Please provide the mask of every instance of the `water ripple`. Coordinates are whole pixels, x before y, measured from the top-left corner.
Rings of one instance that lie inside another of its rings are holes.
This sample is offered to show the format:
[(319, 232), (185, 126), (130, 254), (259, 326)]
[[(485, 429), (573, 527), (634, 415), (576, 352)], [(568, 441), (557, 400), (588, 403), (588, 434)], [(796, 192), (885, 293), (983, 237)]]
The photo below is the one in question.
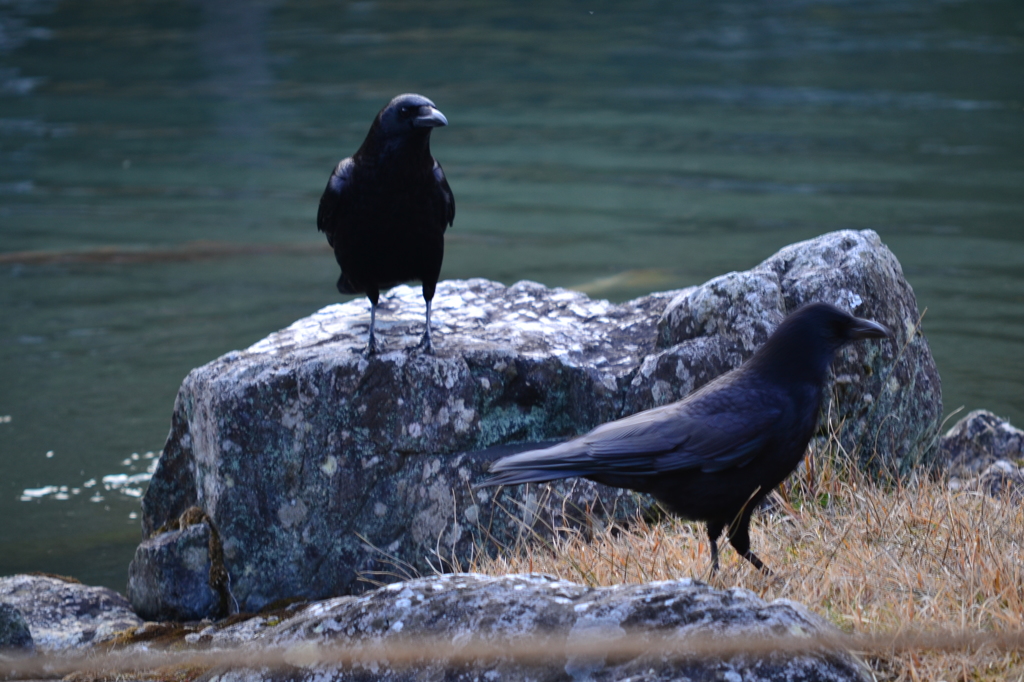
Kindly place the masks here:
[(1006, 108), (1003, 102), (949, 98), (932, 93), (903, 93), (883, 91), (856, 92), (809, 87), (735, 86), (650, 86), (625, 88), (615, 90), (615, 95), (639, 100), (658, 101), (685, 101), (748, 106), (778, 107), (783, 106), (844, 107), (864, 109), (886, 109), (932, 111), (937, 110), (978, 111)]
[[(96, 503), (104, 501), (104, 492), (115, 493), (132, 498), (141, 498), (149, 481), (155, 471), (160, 454), (152, 451), (142, 454), (134, 453), (120, 463), (130, 470), (126, 472), (104, 475), (99, 480), (91, 478), (76, 486), (52, 484), (33, 488), (27, 488), (22, 490), (19, 500), (24, 502), (47, 499), (62, 501), (68, 500), (83, 493), (90, 494), (89, 501)], [(146, 467), (144, 471), (134, 471), (144, 463)], [(47, 456), (52, 456), (48, 451)]]

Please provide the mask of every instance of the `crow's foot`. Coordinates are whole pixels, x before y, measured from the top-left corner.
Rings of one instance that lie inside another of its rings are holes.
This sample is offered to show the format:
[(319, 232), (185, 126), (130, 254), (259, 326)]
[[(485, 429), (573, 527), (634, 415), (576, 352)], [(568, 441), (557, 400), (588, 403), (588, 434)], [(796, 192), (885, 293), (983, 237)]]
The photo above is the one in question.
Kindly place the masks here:
[(352, 352), (357, 353), (367, 358), (374, 356), (380, 353), (380, 347), (371, 336), (369, 343), (363, 349), (355, 348), (351, 348)]
[(418, 351), (426, 354), (433, 355), (435, 354), (433, 345), (430, 337), (428, 334), (424, 334), (419, 343), (414, 346), (409, 347), (407, 350), (412, 351)]

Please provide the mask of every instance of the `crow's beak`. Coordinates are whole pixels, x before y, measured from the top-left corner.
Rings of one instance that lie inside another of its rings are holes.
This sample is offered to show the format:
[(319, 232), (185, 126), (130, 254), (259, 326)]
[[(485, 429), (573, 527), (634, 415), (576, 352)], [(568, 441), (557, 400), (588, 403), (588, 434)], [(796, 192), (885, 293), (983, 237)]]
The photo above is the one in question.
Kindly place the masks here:
[(887, 327), (876, 322), (860, 318), (856, 318), (855, 322), (849, 329), (850, 338), (854, 340), (872, 338), (894, 338), (893, 332)]
[(449, 125), (446, 117), (438, 110), (428, 105), (424, 105), (419, 108), (418, 116), (413, 121), (414, 127), (429, 128)]

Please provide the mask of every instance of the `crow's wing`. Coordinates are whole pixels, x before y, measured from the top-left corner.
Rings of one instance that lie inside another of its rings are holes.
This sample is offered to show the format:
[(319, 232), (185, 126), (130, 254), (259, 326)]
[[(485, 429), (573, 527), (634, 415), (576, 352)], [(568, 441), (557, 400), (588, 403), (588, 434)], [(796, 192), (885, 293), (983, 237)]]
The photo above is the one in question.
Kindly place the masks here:
[[(442, 226), (452, 226), (455, 215), (455, 203), (454, 196), (441, 166), (435, 159), (433, 165), (433, 175), (439, 191), (443, 197), (444, 212)], [(447, 227), (442, 227), (443, 232)]]
[(708, 472), (743, 466), (766, 444), (772, 427), (782, 415), (782, 402), (774, 391), (765, 391), (746, 386), (730, 384), (717, 391), (702, 395), (700, 400), (687, 400), (639, 413), (628, 418), (603, 425), (580, 438), (589, 456), (602, 470), (623, 469), (623, 473), (653, 474), (682, 469), (698, 469)]
[(582, 437), (549, 448), (522, 453), (501, 459), (492, 465), (491, 472), (497, 475), (484, 484), (507, 484), (591, 475), (655, 476), (666, 472), (693, 469), (709, 472), (744, 466), (767, 444), (773, 427), (783, 415), (785, 402), (776, 392), (728, 383), (718, 390), (638, 414), (600, 426)]
[(317, 218), (317, 224), (318, 230), (325, 233), (329, 243), (333, 248), (336, 235), (342, 231), (347, 211), (347, 205), (351, 202), (354, 191), (352, 186), (351, 175), (354, 165), (352, 158), (346, 158), (339, 163), (332, 173), (320, 200)]

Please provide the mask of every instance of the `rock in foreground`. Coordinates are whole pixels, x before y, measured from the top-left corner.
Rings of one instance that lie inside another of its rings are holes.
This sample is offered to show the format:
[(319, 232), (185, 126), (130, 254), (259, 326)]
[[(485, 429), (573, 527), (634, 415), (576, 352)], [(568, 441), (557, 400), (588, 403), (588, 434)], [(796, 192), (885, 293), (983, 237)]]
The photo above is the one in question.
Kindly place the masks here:
[[(916, 301), (895, 258), (874, 233), (845, 231), (788, 247), (752, 270), (719, 277), (700, 287), (652, 295), (619, 305), (524, 281), (510, 287), (483, 280), (442, 282), (434, 300), (436, 357), (408, 351), (423, 330), (418, 288), (396, 287), (378, 312), (378, 331), (386, 352), (367, 360), (353, 351), (363, 348), (369, 316), (365, 301), (330, 306), (247, 349), (227, 355), (188, 374), (178, 394), (168, 441), (143, 503), (144, 540), (131, 569), (128, 596), (144, 618), (163, 619), (227, 615), (224, 609), (254, 611), (282, 597), (320, 598), (362, 590), (361, 576), (388, 581), (402, 574), (470, 566), (475, 554), (510, 545), (539, 529), (630, 518), (649, 503), (646, 498), (576, 479), (550, 485), (474, 491), (490, 460), (510, 450), (481, 451), (486, 448), (569, 437), (610, 420), (679, 398), (748, 358), (785, 315), (808, 301), (827, 301), (892, 328), (897, 341), (856, 345), (837, 357), (827, 412), (833, 424), (843, 423), (843, 445), (869, 467), (905, 472), (931, 457), (941, 408), (938, 373), (918, 324)], [(193, 570), (201, 594), (183, 595), (164, 576), (179, 576)], [(209, 529), (181, 532), (180, 518), (190, 513)]]
[[(563, 646), (599, 638), (615, 643), (632, 640), (642, 647), (646, 637), (689, 638), (710, 637), (712, 642), (744, 642), (760, 637), (810, 637), (835, 634), (831, 626), (793, 602), (781, 600), (768, 604), (745, 589), (718, 590), (687, 580), (594, 589), (536, 574), (496, 577), (456, 573), (394, 584), (359, 597), (343, 597), (295, 609), (292, 615), (270, 614), (223, 628), (212, 626), (188, 638), (210, 649), (244, 647), (263, 651), (312, 644), (349, 652), (371, 644), (398, 652), (421, 641), (443, 643), (436, 648), (426, 648), (413, 668), (391, 668), (385, 659), (347, 668), (331, 665), (297, 664), (286, 670), (233, 670), (219, 679), (240, 682), (271, 680), (448, 680), (452, 679), (613, 680), (633, 679), (662, 680), (862, 681), (870, 678), (864, 666), (852, 654), (818, 649), (810, 653), (775, 653), (764, 657), (747, 654), (716, 658), (667, 659), (653, 654), (584, 657), (559, 654)], [(447, 665), (437, 660), (445, 644), (456, 656), (473, 642), (535, 643), (555, 652), (550, 662), (526, 664), (505, 657)]]
[[(0, 674), (58, 677), (73, 672), (64, 679), (199, 679), (229, 682), (455, 680), (529, 679), (538, 681), (589, 680), (745, 680), (791, 682), (861, 682), (871, 678), (865, 665), (841, 646), (837, 630), (788, 599), (766, 603), (746, 589), (718, 590), (691, 580), (592, 588), (536, 574), (495, 577), (466, 573), (439, 575), (393, 584), (366, 594), (291, 605), (258, 614), (245, 614), (216, 623), (124, 623), (126, 630), (84, 641), (78, 635), (93, 621), (116, 623), (122, 606), (108, 600), (93, 601), (87, 611), (74, 613), (74, 607), (85, 602), (75, 595), (57, 617), (49, 619), (44, 640), (78, 643), (43, 647), (46, 657), (0, 655)], [(34, 582), (32, 590), (48, 607), (71, 596), (59, 581)], [(20, 584), (36, 579), (30, 575), (3, 579)], [(73, 589), (83, 594), (100, 589), (80, 585)]]

